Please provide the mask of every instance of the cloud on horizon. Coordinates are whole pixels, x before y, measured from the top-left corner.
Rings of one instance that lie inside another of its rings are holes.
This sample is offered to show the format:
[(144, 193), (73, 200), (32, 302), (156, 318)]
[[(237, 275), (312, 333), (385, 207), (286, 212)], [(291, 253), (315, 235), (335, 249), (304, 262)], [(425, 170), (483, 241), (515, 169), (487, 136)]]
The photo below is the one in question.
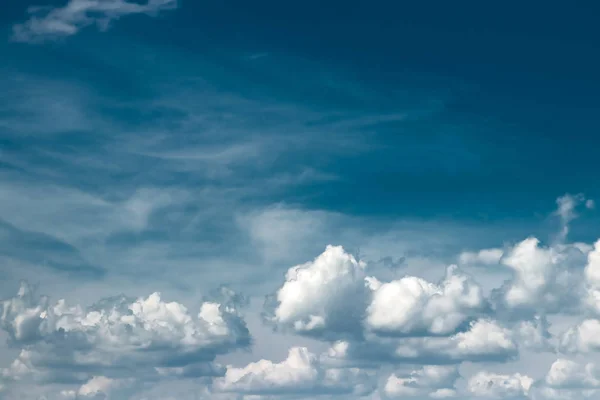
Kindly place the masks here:
[[(261, 310), (247, 309), (245, 300), (226, 288), (219, 289), (213, 302), (206, 297), (196, 314), (179, 302), (164, 302), (159, 292), (138, 299), (121, 296), (102, 299), (87, 307), (69, 305), (62, 299), (54, 303), (44, 296), (39, 297), (27, 283), (23, 283), (17, 295), (1, 302), (1, 327), (8, 335), (8, 344), (20, 350), (16, 358), (0, 372), (2, 389), (7, 396), (23, 396), (24, 387), (34, 384), (56, 398), (85, 398), (96, 396), (118, 399), (132, 398), (178, 380), (197, 383), (190, 396), (204, 395), (218, 399), (283, 398), (352, 396), (357, 399), (434, 398), (550, 400), (556, 398), (588, 398), (600, 392), (600, 375), (593, 364), (582, 362), (580, 356), (591, 356), (600, 350), (600, 344), (593, 339), (600, 333), (600, 321), (594, 318), (595, 304), (586, 295), (594, 296), (599, 243), (592, 245), (565, 242), (543, 245), (531, 237), (506, 248), (499, 262), (513, 272), (512, 278), (487, 293), (477, 284), (477, 276), (468, 275), (452, 264), (437, 284), (409, 275), (381, 280), (371, 274), (378, 272), (377, 264), (358, 260), (341, 246), (329, 246), (316, 259), (290, 268), (275, 296), (267, 296), (263, 314), (264, 322), (291, 340), (285, 360), (262, 359), (243, 365), (220, 365), (215, 358), (252, 346), (253, 340), (244, 318)], [(502, 373), (493, 370), (526, 354), (557, 355), (545, 374), (532, 377), (524, 372)], [(292, 342), (305, 336), (328, 347), (317, 353)], [(566, 330), (552, 333), (550, 328), (565, 315), (578, 316)], [(472, 376), (460, 371), (464, 364), (479, 364), (483, 366)]]

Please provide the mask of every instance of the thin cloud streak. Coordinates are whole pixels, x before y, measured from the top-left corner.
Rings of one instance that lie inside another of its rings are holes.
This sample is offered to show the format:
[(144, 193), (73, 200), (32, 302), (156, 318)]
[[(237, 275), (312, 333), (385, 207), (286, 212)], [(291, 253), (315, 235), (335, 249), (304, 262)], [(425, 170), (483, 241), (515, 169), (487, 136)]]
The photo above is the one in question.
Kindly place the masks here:
[(145, 3), (141, 3), (125, 0), (69, 0), (67, 4), (61, 7), (30, 7), (27, 11), (29, 19), (22, 23), (13, 26), (12, 40), (16, 42), (40, 43), (62, 39), (76, 34), (82, 29), (89, 26), (95, 25), (102, 31), (107, 30), (113, 22), (127, 16), (137, 14), (156, 15), (162, 11), (176, 9), (178, 5), (178, 0), (149, 0)]

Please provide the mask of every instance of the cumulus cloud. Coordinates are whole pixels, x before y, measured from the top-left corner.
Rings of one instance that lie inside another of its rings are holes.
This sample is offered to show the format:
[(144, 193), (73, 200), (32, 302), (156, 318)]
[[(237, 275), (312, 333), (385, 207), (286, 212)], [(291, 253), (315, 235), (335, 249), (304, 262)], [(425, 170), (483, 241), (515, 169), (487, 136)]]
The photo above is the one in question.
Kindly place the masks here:
[(421, 368), (413, 371), (407, 375), (403, 375), (395, 373), (389, 376), (386, 381), (383, 390), (386, 398), (416, 399), (420, 399), (428, 397), (433, 398), (446, 398), (455, 397), (457, 392), (454, 386), (456, 381), (459, 377), (458, 369), (454, 366), (425, 366)]
[(321, 364), (317, 356), (309, 352), (307, 348), (290, 348), (287, 358), (278, 364), (268, 360), (261, 360), (241, 368), (228, 367), (226, 374), (223, 378), (217, 378), (213, 386), (216, 391), (225, 392), (234, 392), (249, 395), (292, 395), (305, 394), (309, 395), (330, 394), (354, 394), (361, 395), (372, 391), (372, 386), (369, 382), (369, 377), (358, 369), (328, 369)]
[[(86, 309), (35, 295), (34, 289), (24, 283), (16, 296), (0, 303), (0, 326), (6, 332), (10, 344), (22, 349), (12, 363), (0, 371), (0, 384), (10, 388), (35, 383), (69, 386), (62, 392), (65, 398), (128, 398), (129, 394), (152, 387), (155, 383), (174, 382), (201, 378), (207, 392), (199, 397), (223, 400), (265, 400), (285, 397), (320, 396), (377, 400), (403, 398), (533, 399), (537, 400), (594, 398), (600, 389), (600, 375), (596, 366), (559, 358), (544, 377), (535, 381), (527, 375), (488, 372), (488, 365), (510, 361), (539, 352), (585, 355), (600, 350), (600, 320), (595, 319), (594, 290), (600, 290), (600, 241), (593, 246), (583, 243), (555, 243), (543, 245), (534, 236), (508, 247), (461, 254), (459, 264), (466, 266), (498, 263), (513, 272), (512, 277), (487, 295), (476, 280), (456, 265), (450, 265), (441, 280), (434, 282), (413, 275), (395, 278), (376, 276), (377, 269), (350, 254), (341, 246), (329, 246), (313, 260), (290, 268), (264, 310), (265, 321), (285, 332), (287, 357), (269, 356), (243, 366), (219, 366), (215, 357), (250, 345), (250, 335), (239, 312), (248, 300), (223, 286), (203, 302), (196, 314), (177, 302), (165, 302), (159, 293), (136, 299), (120, 296), (100, 301)], [(483, 364), (486, 368), (463, 382), (458, 371), (463, 362)], [(574, 311), (578, 324), (561, 333), (550, 329), (555, 322), (563, 329), (573, 323), (564, 316)], [(561, 212), (565, 221), (571, 221), (573, 210), (565, 205)], [(292, 341), (300, 335), (312, 338), (302, 338), (313, 351)]]
[(108, 29), (112, 22), (126, 16), (137, 14), (155, 15), (162, 11), (178, 8), (178, 0), (146, 0), (146, 2), (140, 2), (125, 0), (70, 0), (63, 7), (30, 7), (27, 11), (29, 18), (26, 22), (14, 26), (12, 40), (20, 42), (40, 42), (59, 39), (74, 35), (82, 29), (88, 26), (95, 25), (102, 30)]
[(453, 265), (447, 268), (446, 275), (437, 285), (417, 277), (407, 276), (386, 283), (367, 275), (369, 268), (339, 247), (330, 246), (312, 262), (289, 269), (284, 283), (277, 293), (270, 320), (299, 334), (309, 334), (324, 340), (337, 340), (322, 358), (328, 365), (361, 366), (385, 363), (444, 364), (456, 364), (466, 361), (502, 361), (516, 357), (521, 347), (543, 352), (550, 348), (548, 324), (545, 318), (533, 315), (529, 319), (503, 322), (494, 320), (493, 312), (481, 288), (474, 279)]
[(497, 374), (481, 371), (469, 379), (467, 389), (475, 398), (500, 399), (526, 399), (534, 380), (530, 377), (519, 374), (507, 375)]
[(11, 343), (23, 349), (11, 365), (0, 372), (7, 381), (35, 381), (43, 383), (62, 382), (91, 382), (80, 390), (109, 382), (117, 383), (129, 378), (154, 379), (187, 371), (190, 376), (215, 376), (223, 372), (213, 361), (217, 355), (249, 345), (250, 337), (244, 321), (232, 305), (207, 302), (202, 304), (198, 313), (194, 315), (181, 303), (163, 301), (159, 293), (154, 293), (146, 298), (131, 299), (121, 296), (102, 300), (85, 310), (79, 306), (68, 306), (62, 299), (52, 305), (47, 298), (36, 298), (28, 285), (23, 283), (17, 295), (1, 304), (0, 326), (8, 333)]
[(581, 261), (587, 248), (576, 245), (566, 245), (546, 247), (542, 246), (537, 238), (531, 237), (522, 241), (510, 249), (501, 260), (502, 264), (512, 270), (514, 276), (500, 288), (495, 290), (493, 295), (496, 299), (499, 306), (512, 310), (518, 310), (530, 312), (553, 313), (569, 310), (579, 306), (581, 301), (582, 280), (581, 268), (575, 268)]
[(382, 283), (373, 278), (370, 279), (370, 286), (373, 291), (371, 303), (367, 309), (366, 324), (368, 329), (381, 334), (416, 335), (420, 334), (429, 335), (446, 335), (454, 333), (459, 327), (471, 318), (483, 311), (486, 304), (482, 290), (472, 278), (464, 274), (454, 265), (447, 269), (446, 278), (436, 285), (416, 277), (407, 277), (387, 283)]
[(288, 270), (283, 286), (279, 289), (276, 295), (276, 303), (270, 321), (299, 333), (315, 335), (333, 335), (354, 334), (360, 332), (361, 320), (368, 294), (368, 289), (365, 282), (365, 263), (357, 260), (340, 246), (328, 246), (325, 251), (311, 262), (296, 266)]
[(340, 338), (340, 335), (362, 336), (364, 330), (384, 336), (450, 335), (484, 311), (487, 305), (482, 289), (471, 277), (465, 274), (456, 266), (451, 266), (447, 269), (445, 278), (438, 284), (431, 283), (419, 278), (409, 276), (389, 282), (382, 282), (375, 278), (366, 275), (366, 264), (357, 260), (340, 246), (328, 246), (324, 252), (311, 262), (291, 268), (288, 272), (284, 284), (278, 291), (271, 321), (302, 334), (325, 335), (330, 338)]

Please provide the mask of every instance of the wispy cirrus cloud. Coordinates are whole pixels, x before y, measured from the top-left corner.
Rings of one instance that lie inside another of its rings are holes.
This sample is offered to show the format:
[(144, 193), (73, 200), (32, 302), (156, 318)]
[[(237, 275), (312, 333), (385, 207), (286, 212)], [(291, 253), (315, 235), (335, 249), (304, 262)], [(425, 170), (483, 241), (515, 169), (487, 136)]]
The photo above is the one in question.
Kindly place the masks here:
[(125, 0), (70, 0), (63, 7), (31, 7), (26, 11), (29, 17), (27, 21), (13, 26), (12, 40), (18, 42), (38, 43), (48, 41), (57, 40), (77, 34), (80, 30), (91, 25), (96, 25), (101, 31), (109, 28), (112, 22), (129, 15), (140, 14), (155, 15), (163, 11), (178, 8), (178, 0), (148, 0), (144, 3)]

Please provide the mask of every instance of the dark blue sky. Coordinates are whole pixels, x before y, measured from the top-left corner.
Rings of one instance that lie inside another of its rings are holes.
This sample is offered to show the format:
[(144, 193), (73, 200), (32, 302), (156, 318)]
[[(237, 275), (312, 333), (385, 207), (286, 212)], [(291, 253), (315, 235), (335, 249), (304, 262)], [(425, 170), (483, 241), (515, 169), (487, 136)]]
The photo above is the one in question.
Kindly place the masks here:
[[(259, 101), (265, 99), (355, 115), (401, 113), (411, 110), (403, 121), (376, 122), (359, 132), (374, 147), (359, 154), (324, 154), (300, 152), (274, 162), (275, 168), (291, 168), (290, 164), (310, 166), (343, 179), (305, 186), (278, 195), (280, 201), (360, 215), (480, 218), (530, 217), (546, 203), (564, 192), (586, 192), (591, 198), (600, 194), (596, 182), (598, 133), (600, 126), (598, 91), (600, 87), (599, 31), (595, 18), (599, 9), (583, 5), (505, 2), (492, 5), (474, 1), (458, 2), (336, 2), (219, 1), (185, 2), (179, 10), (162, 14), (155, 19), (133, 16), (124, 24), (117, 23), (102, 36), (92, 27), (69, 39), (69, 43), (30, 47), (14, 43), (2, 45), (11, 67), (36, 74), (80, 81), (111, 98), (150, 98), (155, 95), (146, 83), (146, 79), (165, 79), (166, 74), (178, 75), (192, 73), (194, 66), (186, 66), (186, 57), (208, 61), (200, 75), (220, 89)], [(24, 16), (22, 2), (12, 1), (2, 19), (7, 27)], [(361, 87), (361, 94), (352, 96), (346, 86), (322, 84), (339, 78)], [(269, 55), (244, 65), (230, 54)], [(156, 53), (152, 65), (143, 63), (140, 44)], [(134, 114), (113, 115), (137, 123)], [(136, 65), (136, 69), (123, 68), (126, 64)], [(257, 174), (246, 179), (262, 179)]]

